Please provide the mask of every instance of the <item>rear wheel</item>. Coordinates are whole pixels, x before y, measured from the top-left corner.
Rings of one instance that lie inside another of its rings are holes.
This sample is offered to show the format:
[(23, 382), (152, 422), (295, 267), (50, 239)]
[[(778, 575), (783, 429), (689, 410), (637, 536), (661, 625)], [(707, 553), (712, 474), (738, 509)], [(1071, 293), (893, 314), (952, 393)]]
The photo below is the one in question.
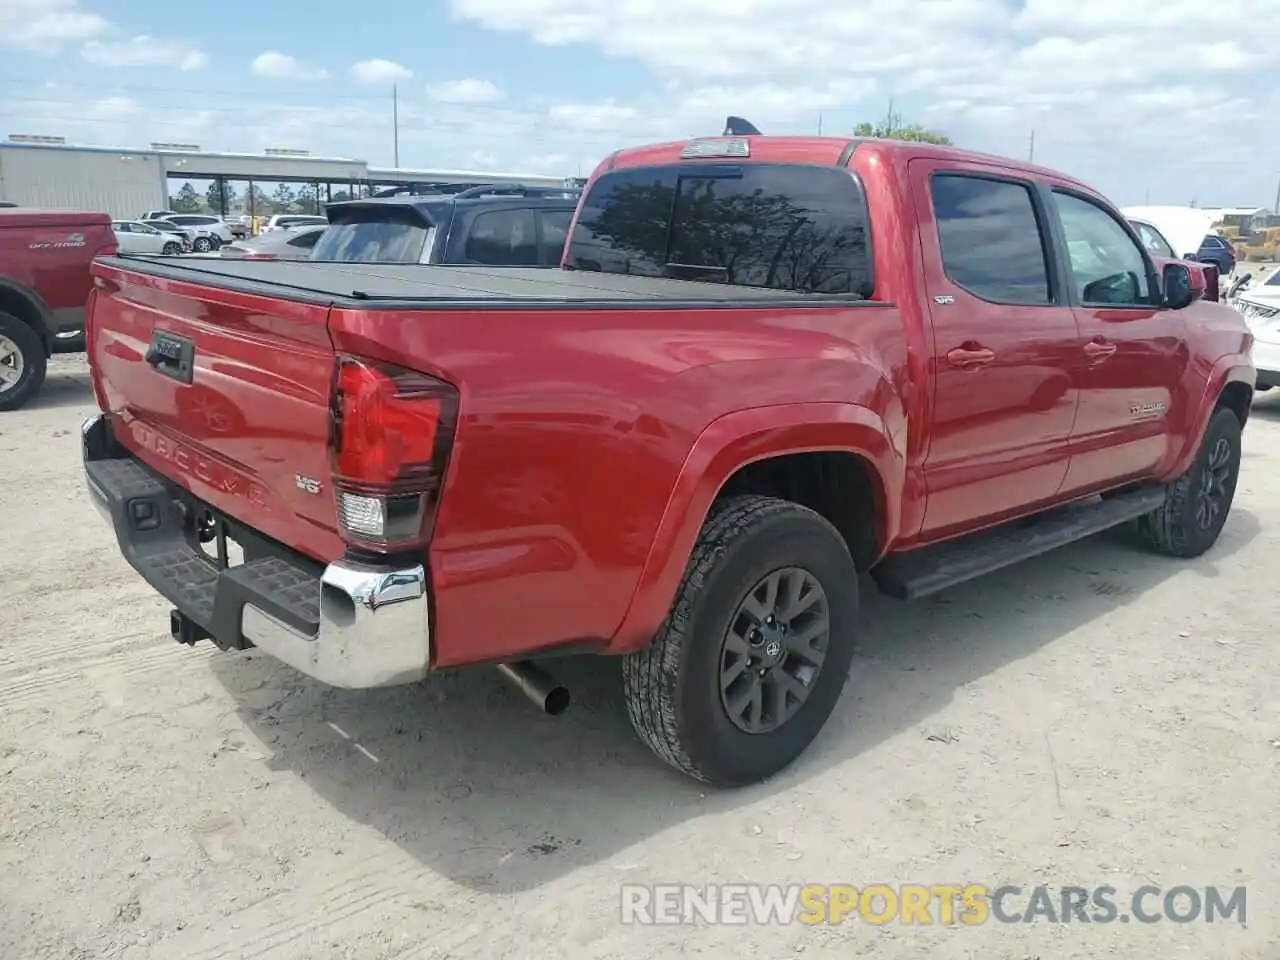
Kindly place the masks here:
[(47, 356), (44, 344), (37, 333), (15, 316), (0, 312), (0, 411), (14, 410), (26, 403), (38, 390), (45, 379), (47, 363)]
[(814, 511), (782, 499), (746, 495), (718, 502), (704, 525), (671, 613), (656, 639), (645, 649), (625, 658), (623, 677), (628, 713), (638, 734), (660, 758), (690, 776), (722, 786), (744, 785), (763, 779), (786, 767), (805, 750), (826, 722), (843, 689), (853, 652), (857, 612), (857, 573), (844, 540), (831, 524)]
[(1165, 504), (1140, 519), (1139, 528), (1145, 538), (1156, 550), (1167, 555), (1187, 558), (1201, 555), (1215, 543), (1224, 525), (1234, 498), (1241, 457), (1242, 426), (1235, 413), (1224, 407), (1216, 409), (1210, 421), (1196, 459), (1189, 470), (1167, 486)]
[(197, 237), (193, 243), (193, 248), (195, 252), (204, 253), (210, 252), (212, 248), (212, 241), (207, 237)]

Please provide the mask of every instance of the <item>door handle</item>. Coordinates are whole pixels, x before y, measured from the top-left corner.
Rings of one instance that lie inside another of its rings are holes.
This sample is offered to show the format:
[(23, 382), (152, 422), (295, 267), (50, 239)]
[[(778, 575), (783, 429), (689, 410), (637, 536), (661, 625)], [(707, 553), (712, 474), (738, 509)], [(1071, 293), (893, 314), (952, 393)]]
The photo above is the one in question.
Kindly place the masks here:
[(989, 349), (976, 346), (966, 346), (958, 347), (949, 351), (946, 356), (949, 363), (958, 368), (970, 370), (975, 370), (994, 361), (996, 353)]
[(1114, 344), (1101, 339), (1097, 339), (1086, 343), (1084, 347), (1084, 351), (1091, 360), (1096, 360), (1101, 361), (1115, 354), (1118, 347)]

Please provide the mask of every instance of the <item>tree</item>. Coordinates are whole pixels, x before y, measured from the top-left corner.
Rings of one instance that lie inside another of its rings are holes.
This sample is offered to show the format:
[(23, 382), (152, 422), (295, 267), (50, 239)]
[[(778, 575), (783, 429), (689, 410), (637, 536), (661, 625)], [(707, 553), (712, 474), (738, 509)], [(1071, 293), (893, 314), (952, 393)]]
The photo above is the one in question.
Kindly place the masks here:
[(944, 134), (932, 131), (919, 124), (903, 125), (901, 114), (894, 111), (891, 104), (884, 119), (876, 123), (865, 122), (858, 124), (854, 131), (854, 136), (920, 142), (942, 145), (952, 145), (951, 139)]
[(294, 193), (291, 187), (286, 183), (278, 183), (271, 199), (277, 213), (289, 213), (295, 199)]
[(852, 289), (859, 279), (851, 275), (852, 266), (865, 261), (866, 239), (862, 232), (845, 230), (841, 225), (817, 223), (811, 211), (784, 195), (720, 190), (710, 178), (680, 192), (681, 230), (672, 238), (669, 224), (675, 201), (675, 188), (660, 183), (619, 185), (590, 225), (595, 244), (582, 248), (576, 265), (581, 269), (621, 271), (799, 290), (842, 292)]
[(299, 186), (295, 200), (298, 212), (305, 214), (319, 214), (319, 192), (316, 183), (304, 183)]
[(201, 206), (198, 194), (192, 184), (188, 181), (183, 183), (176, 195), (170, 197), (170, 203), (173, 210), (180, 213), (198, 213)]
[[(271, 213), (271, 201), (261, 186), (254, 184), (252, 191), (252, 213), (256, 216), (263, 216)], [(245, 200), (246, 210), (249, 210), (250, 204), (250, 196), (247, 191)]]
[(236, 193), (231, 184), (224, 181), (222, 189), (219, 188), (219, 181), (213, 180), (206, 191), (206, 202), (208, 207), (213, 213), (218, 215), (229, 214), (232, 210), (236, 201)]

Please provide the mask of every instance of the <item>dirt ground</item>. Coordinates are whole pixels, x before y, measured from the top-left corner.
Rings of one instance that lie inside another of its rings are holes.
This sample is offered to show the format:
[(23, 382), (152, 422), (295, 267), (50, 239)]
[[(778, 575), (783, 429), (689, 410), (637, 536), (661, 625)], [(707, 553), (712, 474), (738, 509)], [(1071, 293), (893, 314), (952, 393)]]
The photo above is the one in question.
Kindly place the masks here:
[[(710, 791), (667, 770), (630, 733), (613, 661), (566, 664), (577, 701), (562, 718), (542, 718), (486, 669), (457, 673), (408, 689), (361, 693), (329, 690), (260, 655), (182, 648), (167, 637), (167, 607), (120, 559), (110, 533), (82, 494), (77, 427), (93, 406), (82, 357), (57, 359), (42, 395), (28, 408), (0, 416), (0, 600), (8, 626), (0, 640), (0, 958), (85, 958), (442, 960), (446, 958), (838, 957), (1096, 960), (1112, 958), (1280, 959), (1280, 660), (1277, 656), (1280, 492), (1269, 471), (1280, 466), (1280, 391), (1258, 397), (1248, 430), (1237, 502), (1217, 548), (1194, 563), (1155, 558), (1122, 533), (1101, 536), (913, 606), (866, 594), (865, 639), (841, 705), (809, 754), (774, 782), (735, 792)], [(620, 883), (765, 883), (1114, 885), (1121, 901), (1140, 885), (1247, 886), (1248, 923), (929, 926), (624, 926), (620, 921)]]

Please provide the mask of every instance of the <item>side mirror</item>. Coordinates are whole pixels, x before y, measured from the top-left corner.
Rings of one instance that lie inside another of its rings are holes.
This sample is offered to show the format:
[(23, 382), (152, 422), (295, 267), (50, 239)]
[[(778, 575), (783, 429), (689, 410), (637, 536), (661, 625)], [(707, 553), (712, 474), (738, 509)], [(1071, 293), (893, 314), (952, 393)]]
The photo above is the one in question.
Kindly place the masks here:
[(1166, 308), (1175, 310), (1185, 308), (1193, 302), (1194, 297), (1192, 287), (1191, 273), (1188, 267), (1179, 263), (1172, 263), (1164, 265), (1162, 273), (1163, 299)]

